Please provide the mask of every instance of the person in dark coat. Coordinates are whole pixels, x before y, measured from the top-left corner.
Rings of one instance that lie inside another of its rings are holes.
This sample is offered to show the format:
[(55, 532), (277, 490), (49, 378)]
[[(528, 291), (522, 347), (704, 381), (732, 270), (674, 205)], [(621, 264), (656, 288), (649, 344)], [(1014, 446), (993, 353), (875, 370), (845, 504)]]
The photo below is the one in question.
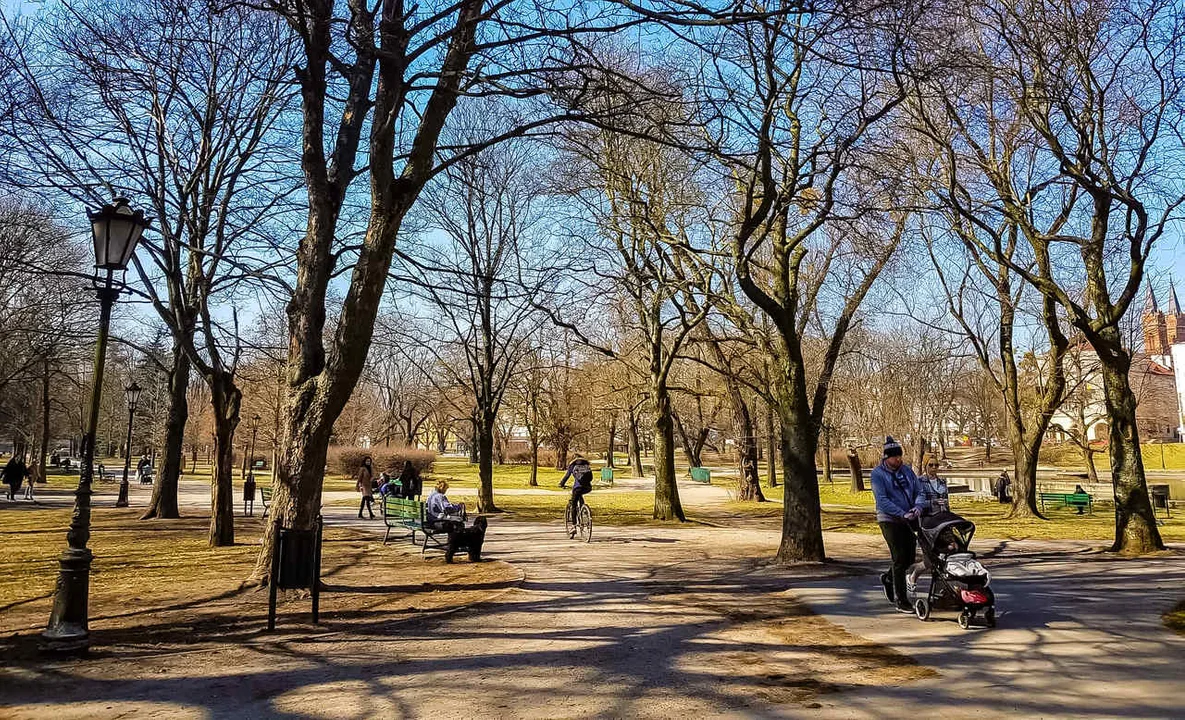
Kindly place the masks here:
[(414, 499), (422, 496), (422, 479), (410, 460), (405, 460), (404, 466), (399, 476), (400, 491), (403, 497), (409, 499)]
[(997, 480), (995, 491), (999, 503), (1004, 504), (1011, 502), (1011, 496), (1010, 492), (1011, 480), (1007, 471), (1003, 471)]
[(16, 494), (21, 488), (25, 478), (29, 476), (29, 469), (25, 463), (23, 453), (18, 454), (14, 454), (0, 473), (3, 477), (3, 481), (8, 487), (6, 498), (11, 501), (16, 501)]

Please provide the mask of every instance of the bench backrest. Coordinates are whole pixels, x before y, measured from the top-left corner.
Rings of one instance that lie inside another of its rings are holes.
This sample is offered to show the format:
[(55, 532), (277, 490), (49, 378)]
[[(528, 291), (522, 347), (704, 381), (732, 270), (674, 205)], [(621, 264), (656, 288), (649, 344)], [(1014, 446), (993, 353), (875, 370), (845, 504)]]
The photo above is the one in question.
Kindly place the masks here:
[(270, 501), (272, 494), (272, 488), (267, 486), (260, 486), (258, 487), (261, 498), (266, 501)]
[(392, 519), (421, 521), (423, 517), (423, 503), (417, 500), (388, 496), (384, 501), (384, 511), (387, 518)]

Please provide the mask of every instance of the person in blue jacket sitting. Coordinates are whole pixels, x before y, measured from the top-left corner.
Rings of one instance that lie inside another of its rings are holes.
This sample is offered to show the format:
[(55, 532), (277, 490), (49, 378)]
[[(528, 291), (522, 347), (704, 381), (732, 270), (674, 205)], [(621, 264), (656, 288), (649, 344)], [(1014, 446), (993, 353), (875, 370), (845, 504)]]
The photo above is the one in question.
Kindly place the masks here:
[(902, 446), (889, 435), (884, 444), (882, 462), (871, 472), (871, 483), (876, 506), (877, 520), (890, 553), (892, 569), (881, 577), (887, 593), (899, 611), (913, 613), (908, 600), (906, 578), (916, 554), (916, 537), (910, 523), (919, 516), (926, 501), (926, 496), (913, 470), (904, 463)]

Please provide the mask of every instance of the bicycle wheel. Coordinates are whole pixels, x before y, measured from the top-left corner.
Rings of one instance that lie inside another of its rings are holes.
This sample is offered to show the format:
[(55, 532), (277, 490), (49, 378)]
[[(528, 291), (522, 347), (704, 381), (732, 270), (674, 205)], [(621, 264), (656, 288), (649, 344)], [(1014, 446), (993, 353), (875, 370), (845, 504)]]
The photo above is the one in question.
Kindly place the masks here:
[(573, 516), (573, 504), (570, 500), (565, 509), (565, 513), (564, 517), (565, 523), (565, 532), (570, 537), (574, 537), (577, 529), (575, 519)]
[(582, 540), (587, 543), (591, 542), (592, 534), (592, 523), (591, 512), (587, 504), (583, 504), (580, 509), (577, 520), (578, 531)]

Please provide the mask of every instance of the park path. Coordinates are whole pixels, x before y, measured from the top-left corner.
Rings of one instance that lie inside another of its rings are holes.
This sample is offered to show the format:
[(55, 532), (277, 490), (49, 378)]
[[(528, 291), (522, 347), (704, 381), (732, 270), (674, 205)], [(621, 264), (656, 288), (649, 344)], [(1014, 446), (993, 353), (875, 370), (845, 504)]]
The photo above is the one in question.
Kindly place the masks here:
[[(527, 574), (523, 586), (473, 609), (398, 625), (370, 640), (339, 637), (293, 638), (223, 653), (216, 662), (118, 681), (81, 680), (63, 684), (48, 705), (46, 687), (31, 680), (0, 690), (16, 696), (15, 716), (111, 716), (127, 710), (162, 717), (531, 717), (672, 717), (681, 716), (882, 718), (957, 714), (981, 717), (1179, 717), (1185, 714), (1185, 640), (1161, 628), (1158, 616), (1185, 593), (1185, 562), (1180, 555), (1123, 561), (1088, 552), (1080, 543), (983, 543), (1001, 602), (1000, 629), (962, 632), (950, 617), (928, 623), (886, 611), (875, 580), (881, 541), (872, 536), (829, 534), (826, 539), (835, 564), (822, 576), (820, 567), (782, 568), (763, 565), (778, 540), (774, 530), (695, 527), (597, 528), (593, 544), (569, 542), (558, 525), (514, 523), (495, 518), (488, 537), (487, 556), (511, 562)], [(824, 662), (831, 651), (819, 637), (790, 642), (746, 630), (726, 618), (738, 607), (765, 607), (775, 622), (790, 598), (803, 600), (830, 622), (907, 654), (939, 671), (937, 678), (867, 688), (851, 677), (824, 678), (846, 689), (799, 695), (778, 682), (780, 667)], [(381, 532), (381, 523), (358, 522), (350, 506), (326, 506), (327, 522)], [(186, 482), (181, 502), (196, 507), (210, 502), (205, 485)], [(415, 553), (407, 542), (394, 542), (375, 551)]]

